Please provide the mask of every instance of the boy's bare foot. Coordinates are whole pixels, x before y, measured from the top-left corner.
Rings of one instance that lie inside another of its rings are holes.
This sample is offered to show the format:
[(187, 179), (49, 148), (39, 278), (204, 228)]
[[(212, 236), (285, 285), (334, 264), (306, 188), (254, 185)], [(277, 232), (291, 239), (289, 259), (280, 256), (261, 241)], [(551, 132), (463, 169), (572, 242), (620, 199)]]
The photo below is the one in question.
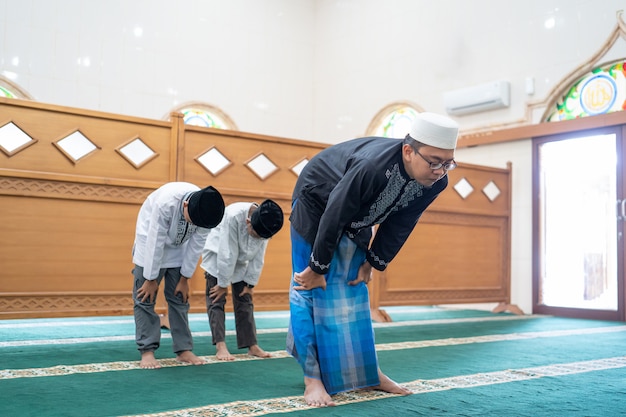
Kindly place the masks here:
[(327, 392), (321, 380), (307, 377), (304, 377), (305, 388), (304, 397), (307, 405), (311, 406), (320, 407), (335, 406), (336, 404), (331, 397)]
[(230, 354), (226, 345), (225, 342), (218, 342), (216, 345), (216, 356), (218, 360), (225, 361), (231, 361), (236, 360), (234, 356)]
[(262, 349), (257, 345), (253, 345), (249, 347), (248, 353), (249, 355), (261, 358), (267, 358), (271, 357), (271, 354), (267, 352)]
[(195, 365), (201, 365), (206, 364), (206, 361), (195, 355), (193, 352), (189, 351), (183, 351), (179, 353), (178, 352), (176, 359), (180, 362), (187, 363)]
[(153, 351), (144, 351), (146, 352), (142, 352), (141, 356), (140, 367), (143, 369), (157, 369), (162, 368), (160, 364), (156, 359)]
[(378, 373), (379, 375), (380, 385), (371, 388), (374, 389), (380, 390), (394, 394), (405, 395), (409, 395), (414, 393), (407, 388), (398, 384), (385, 375), (379, 370)]

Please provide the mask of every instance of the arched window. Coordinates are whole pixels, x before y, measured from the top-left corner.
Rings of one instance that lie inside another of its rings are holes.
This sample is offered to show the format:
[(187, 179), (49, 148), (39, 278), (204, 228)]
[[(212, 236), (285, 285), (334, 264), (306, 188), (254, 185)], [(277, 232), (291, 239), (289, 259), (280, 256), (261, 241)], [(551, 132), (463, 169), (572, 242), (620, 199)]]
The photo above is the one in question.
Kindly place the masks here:
[(551, 122), (578, 118), (626, 110), (626, 60), (622, 59), (593, 69), (588, 73), (581, 77), (572, 85), (564, 96), (555, 103), (555, 107), (546, 120)]
[(374, 118), (370, 124), (366, 132), (366, 136), (377, 136), (393, 138), (403, 138), (409, 133), (411, 125), (417, 114), (423, 111), (420, 107), (412, 103), (406, 102), (395, 102), (382, 109)]
[(239, 130), (230, 117), (217, 107), (203, 103), (186, 103), (172, 110), (183, 114), (183, 119), (185, 124), (212, 128), (232, 130)]

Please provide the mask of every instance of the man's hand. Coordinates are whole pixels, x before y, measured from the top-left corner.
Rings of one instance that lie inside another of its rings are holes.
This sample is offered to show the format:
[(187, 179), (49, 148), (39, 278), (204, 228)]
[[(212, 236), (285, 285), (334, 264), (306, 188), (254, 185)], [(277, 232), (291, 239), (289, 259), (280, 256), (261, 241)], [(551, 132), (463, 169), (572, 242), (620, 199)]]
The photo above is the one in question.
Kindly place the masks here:
[(210, 289), (209, 294), (209, 298), (214, 302), (215, 302), (219, 299), (226, 296), (228, 292), (228, 287), (224, 288), (220, 287), (219, 285), (215, 285)]
[(293, 287), (294, 290), (310, 290), (315, 288), (319, 288), (326, 289), (326, 280), (324, 275), (318, 274), (309, 267), (308, 266), (305, 270), (299, 273), (294, 273), (294, 280), (298, 285)]
[(155, 303), (156, 299), (156, 295), (158, 288), (158, 284), (157, 280), (146, 280), (142, 285), (137, 291), (137, 297), (141, 303), (146, 301)]
[(243, 297), (244, 295), (249, 294), (252, 298), (253, 292), (253, 288), (247, 287), (249, 286), (244, 286), (244, 287), (240, 294), (239, 293), (239, 297)]
[(348, 284), (353, 286), (358, 284), (363, 281), (365, 284), (369, 283), (372, 277), (372, 267), (366, 260), (360, 267), (358, 271), (357, 277), (354, 281), (349, 281)]
[(179, 294), (181, 294), (183, 302), (186, 304), (189, 298), (189, 289), (188, 278), (181, 276), (178, 283), (175, 288), (174, 294), (175, 296)]

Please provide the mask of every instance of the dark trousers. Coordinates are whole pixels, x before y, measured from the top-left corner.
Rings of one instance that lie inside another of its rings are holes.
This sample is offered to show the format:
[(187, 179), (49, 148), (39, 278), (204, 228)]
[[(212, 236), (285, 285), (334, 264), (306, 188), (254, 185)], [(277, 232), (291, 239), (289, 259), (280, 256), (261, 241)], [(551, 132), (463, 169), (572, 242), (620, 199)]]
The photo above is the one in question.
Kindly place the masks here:
[[(175, 295), (174, 292), (180, 278), (180, 268), (168, 268), (160, 270), (157, 280), (159, 285), (164, 278), (164, 293), (168, 306), (168, 316), (173, 344), (174, 353), (193, 350), (192, 336), (188, 320), (189, 302), (183, 302), (181, 294)], [(136, 329), (136, 341), (139, 352), (156, 351), (160, 347), (161, 329), (160, 319), (155, 310), (155, 300), (141, 302), (137, 297), (137, 291), (145, 281), (143, 277), (143, 267), (136, 265), (133, 270), (134, 280), (133, 292), (135, 325)]]
[[(256, 329), (252, 296), (248, 294), (241, 296), (240, 295), (246, 285), (243, 281), (231, 284), (231, 289), (234, 311), (237, 340), (238, 349), (244, 349), (257, 344)], [(205, 272), (206, 284), (206, 301), (208, 317), (212, 335), (212, 341), (213, 345), (225, 341), (225, 311), (226, 297), (216, 300), (215, 302), (210, 299), (209, 294), (210, 289), (217, 284), (217, 278)]]

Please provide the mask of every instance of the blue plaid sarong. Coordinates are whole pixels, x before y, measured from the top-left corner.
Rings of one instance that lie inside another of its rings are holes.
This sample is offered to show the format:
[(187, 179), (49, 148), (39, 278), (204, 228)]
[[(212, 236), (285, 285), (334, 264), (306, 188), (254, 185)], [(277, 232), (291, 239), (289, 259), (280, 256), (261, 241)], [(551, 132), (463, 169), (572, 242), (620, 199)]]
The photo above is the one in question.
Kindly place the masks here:
[[(290, 289), (290, 321), (287, 339), (287, 352), (293, 356), (303, 368), (305, 377), (321, 379), (329, 394), (379, 385), (378, 366), (367, 286), (364, 282), (352, 287), (346, 283), (356, 279), (359, 267), (365, 260), (365, 252), (344, 234), (341, 239), (333, 257), (329, 271), (326, 275), (327, 285), (326, 290), (320, 289), (293, 291), (294, 282), (292, 274)], [(291, 227), (292, 255), (292, 271), (301, 272), (307, 267), (311, 253), (311, 245), (302, 238), (295, 230)]]

